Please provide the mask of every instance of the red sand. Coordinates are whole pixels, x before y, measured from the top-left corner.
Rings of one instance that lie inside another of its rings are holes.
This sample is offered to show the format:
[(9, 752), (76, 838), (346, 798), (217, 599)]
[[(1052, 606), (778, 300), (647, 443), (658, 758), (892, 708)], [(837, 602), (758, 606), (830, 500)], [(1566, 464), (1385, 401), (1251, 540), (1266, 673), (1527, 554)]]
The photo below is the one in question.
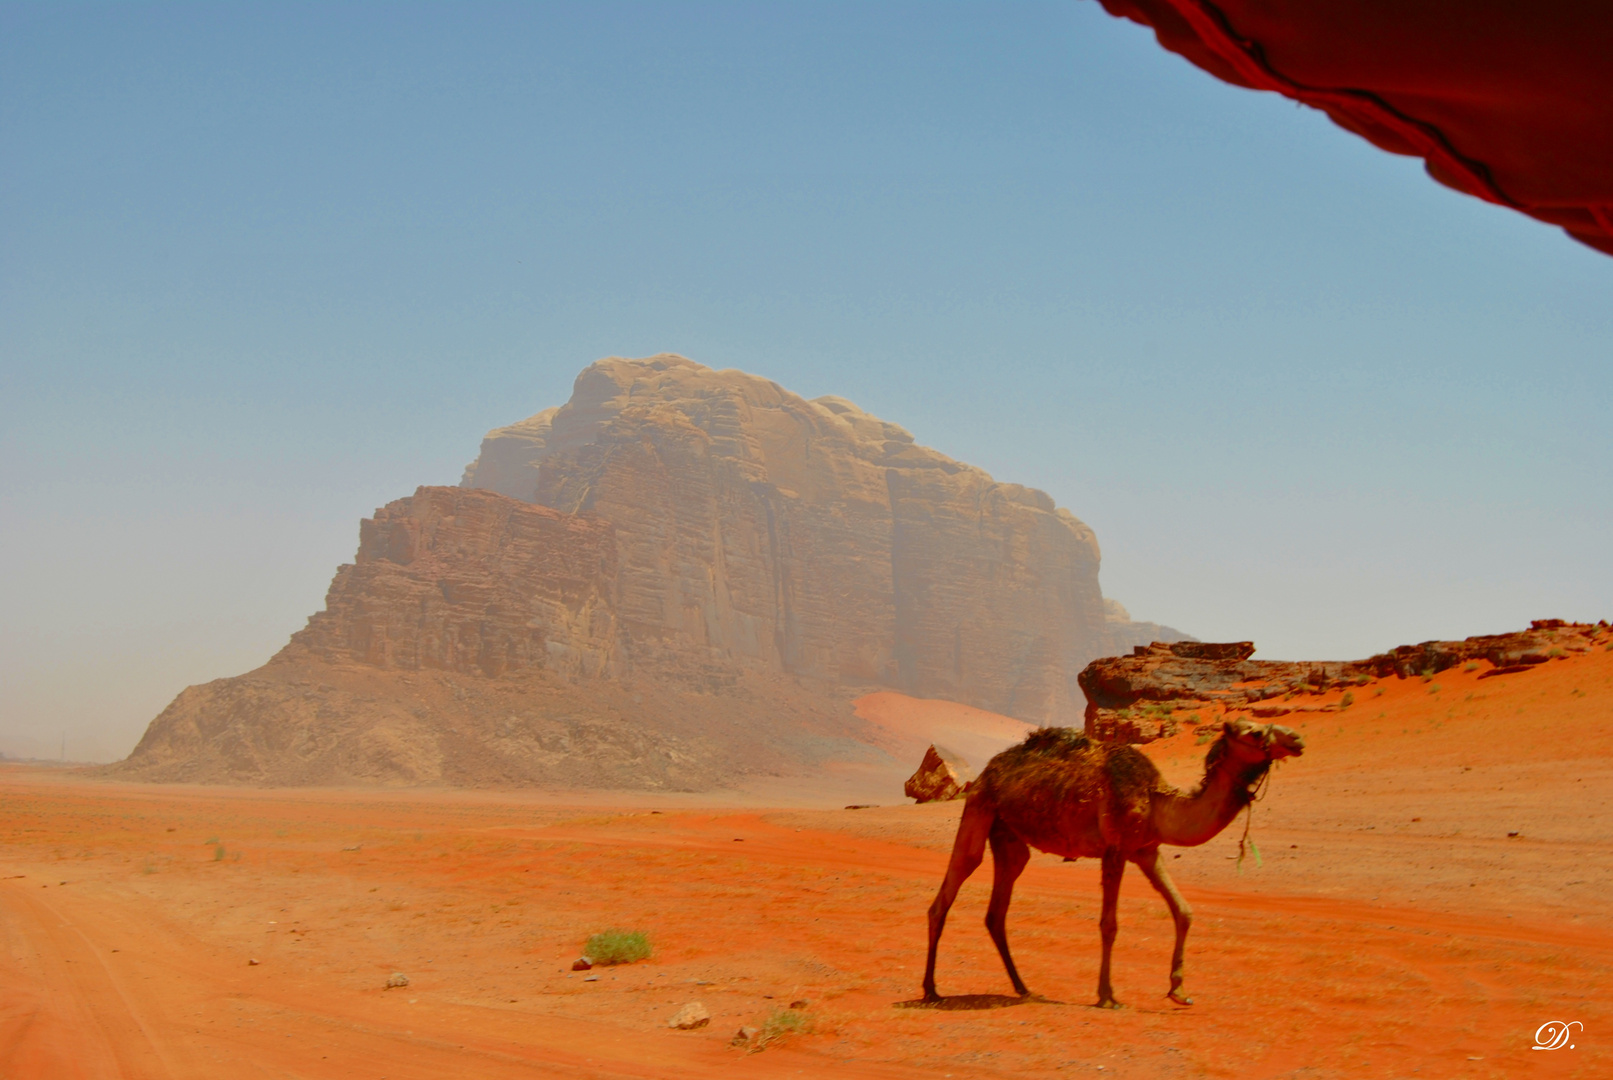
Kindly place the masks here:
[[(959, 1009), (910, 1009), (923, 966), (924, 921), (961, 803), (855, 810), (746, 810), (723, 800), (559, 799), (499, 793), (272, 791), (108, 784), (35, 768), (0, 769), (0, 1077), (614, 1077), (759, 1076), (1484, 1077), (1613, 1075), (1607, 990), (1613, 970), (1613, 653), (1601, 652), (1490, 680), (1461, 671), (1358, 688), (1347, 711), (1286, 717), (1307, 736), (1307, 755), (1283, 764), (1253, 819), (1264, 866), (1234, 870), (1240, 824), (1168, 864), (1198, 913), (1186, 956), (1191, 1010), (1164, 1001), (1171, 934), (1163, 905), (1134, 871), (1125, 880), (1114, 982), (1126, 1010), (1095, 1010), (1097, 865), (1033, 857), (1008, 924), (1025, 979), (1049, 1000), (1009, 1005), (1007, 981), (980, 923), (990, 876), (985, 868), (965, 888), (943, 943), (939, 985)], [(589, 932), (615, 925), (648, 930), (656, 956), (587, 981), (567, 970)], [(800, 997), (815, 1028), (750, 1055), (727, 1047), (730, 1036)], [(1195, 779), (1202, 750), (1190, 732), (1148, 748), (1175, 779)], [(1548, 1020), (1579, 1021), (1573, 1050), (1531, 1051), (1535, 1030)], [(689, 1000), (704, 1001), (715, 1020), (698, 1032), (668, 1031), (665, 1020)], [(394, 970), (412, 979), (406, 989), (381, 989)]]

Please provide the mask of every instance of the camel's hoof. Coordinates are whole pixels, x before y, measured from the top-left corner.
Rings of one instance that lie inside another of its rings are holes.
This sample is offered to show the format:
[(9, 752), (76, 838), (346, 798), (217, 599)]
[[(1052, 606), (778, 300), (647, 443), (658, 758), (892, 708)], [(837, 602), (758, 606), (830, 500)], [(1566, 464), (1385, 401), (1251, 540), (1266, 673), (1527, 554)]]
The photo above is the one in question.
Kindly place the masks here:
[(943, 1000), (939, 994), (933, 991), (926, 991), (921, 999), (923, 1003), (930, 1004), (936, 1004)]
[(1192, 999), (1176, 991), (1172, 991), (1167, 994), (1169, 999), (1178, 1005), (1185, 1006), (1191, 1006), (1193, 1003)]
[(1094, 1007), (1106, 1009), (1120, 1009), (1125, 1007), (1115, 999), (1111, 998), (1104, 1000), (1100, 1000)]

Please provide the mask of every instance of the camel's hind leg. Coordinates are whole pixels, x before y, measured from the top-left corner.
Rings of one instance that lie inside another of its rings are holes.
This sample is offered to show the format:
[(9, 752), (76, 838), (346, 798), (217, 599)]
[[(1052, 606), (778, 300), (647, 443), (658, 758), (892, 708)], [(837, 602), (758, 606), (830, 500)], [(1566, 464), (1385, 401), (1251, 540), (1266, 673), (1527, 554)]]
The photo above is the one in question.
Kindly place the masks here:
[(1111, 982), (1111, 956), (1118, 925), (1117, 909), (1119, 892), (1126, 861), (1125, 857), (1118, 847), (1107, 848), (1102, 858), (1102, 913), (1100, 919), (1100, 928), (1102, 947), (1097, 1006), (1101, 1008), (1118, 1008), (1119, 1004), (1114, 998)]
[(970, 799), (965, 806), (956, 837), (947, 873), (929, 910), (929, 937), (927, 961), (923, 984), (923, 994), (926, 1001), (939, 1000), (935, 985), (935, 972), (938, 944), (948, 913), (963, 883), (981, 863), (988, 838), (996, 818), (995, 810)]
[(1006, 934), (1006, 916), (1015, 883), (1029, 860), (1029, 849), (1025, 842), (1004, 826), (999, 819), (990, 830), (989, 838), (994, 864), (994, 881), (985, 921), (987, 929), (999, 952), (1015, 990), (1022, 998), (1030, 993), (1021, 978), (1011, 957)]
[(1183, 961), (1185, 942), (1192, 919), (1191, 909), (1181, 896), (1159, 858), (1159, 850), (1155, 848), (1138, 854), (1134, 859), (1139, 868), (1168, 904), (1175, 926), (1175, 945), (1172, 962), (1170, 991), (1167, 996), (1174, 1002), (1181, 1005), (1192, 1005), (1192, 1000), (1181, 993), (1183, 981)]

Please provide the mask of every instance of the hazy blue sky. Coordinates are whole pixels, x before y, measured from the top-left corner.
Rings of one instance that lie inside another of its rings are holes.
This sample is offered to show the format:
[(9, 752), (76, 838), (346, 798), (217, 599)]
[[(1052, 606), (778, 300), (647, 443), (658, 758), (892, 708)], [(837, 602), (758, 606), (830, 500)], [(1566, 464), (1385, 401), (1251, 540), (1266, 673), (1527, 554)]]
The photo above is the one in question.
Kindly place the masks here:
[(806, 395), (840, 394), (1000, 478), (1040, 486), (1096, 528), (1105, 552), (1103, 588), (1134, 612), (1209, 639), (1254, 639), (1267, 657), (1355, 657), (1403, 642), (1516, 628), (1532, 617), (1612, 616), (1609, 410), (1613, 373), (1613, 262), (1535, 222), (1455, 194), (1291, 102), (1223, 86), (1091, 3), (272, 5), (0, 4), (0, 753), (120, 757), (181, 687), (257, 667), (318, 607), (335, 566), (353, 556), (359, 517), (421, 484), (455, 483), (485, 430), (566, 400), (575, 372), (601, 355), (668, 352), (764, 374)]

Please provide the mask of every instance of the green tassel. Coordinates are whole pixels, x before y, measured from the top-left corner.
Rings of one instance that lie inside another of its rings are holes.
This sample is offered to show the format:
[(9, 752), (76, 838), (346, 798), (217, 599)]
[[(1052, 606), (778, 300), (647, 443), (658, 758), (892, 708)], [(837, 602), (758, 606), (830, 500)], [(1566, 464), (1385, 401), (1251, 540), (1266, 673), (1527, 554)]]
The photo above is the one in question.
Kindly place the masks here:
[(1253, 852), (1257, 869), (1263, 866), (1261, 855), (1255, 842), (1251, 839), (1249, 843), (1250, 848)]

